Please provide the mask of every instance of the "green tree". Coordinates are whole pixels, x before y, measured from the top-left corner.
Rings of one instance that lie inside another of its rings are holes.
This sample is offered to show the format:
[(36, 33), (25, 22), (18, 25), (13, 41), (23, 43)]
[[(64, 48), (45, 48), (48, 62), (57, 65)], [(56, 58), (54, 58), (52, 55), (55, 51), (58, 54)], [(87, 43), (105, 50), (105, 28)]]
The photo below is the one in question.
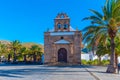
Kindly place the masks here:
[(0, 44), (0, 56), (5, 56), (6, 50), (6, 45), (1, 43)]
[(11, 49), (12, 49), (14, 53), (13, 58), (13, 62), (16, 62), (17, 56), (17, 54), (21, 47), (22, 46), (20, 41), (16, 40), (14, 41), (12, 41), (11, 44)]
[(23, 61), (26, 62), (27, 60), (27, 55), (29, 52), (29, 51), (26, 47), (22, 47), (20, 50), (21, 55), (22, 53)]
[(35, 63), (38, 55), (40, 56), (41, 52), (41, 48), (37, 45), (32, 45), (30, 49), (33, 54), (33, 60)]
[(0, 43), (0, 56), (4, 56), (5, 59), (6, 57), (8, 52), (8, 48), (7, 45)]
[(115, 48), (115, 60), (117, 66), (118, 64), (118, 56), (120, 56), (120, 36), (118, 35), (115, 39), (115, 45), (116, 43)]
[[(93, 45), (93, 47), (101, 41), (105, 42), (103, 41), (106, 40), (105, 36), (109, 36), (110, 40), (111, 47), (110, 45), (111, 52), (110, 61), (110, 65), (108, 67), (106, 72), (113, 73), (117, 73), (116, 70), (117, 72), (116, 68), (117, 70), (117, 66), (115, 62), (115, 43), (114, 38), (115, 40), (116, 35), (119, 31), (120, 27), (119, 29), (120, 25), (120, 0), (106, 0), (106, 2), (103, 8), (102, 9), (103, 14), (99, 13), (99, 12), (94, 10), (90, 10), (93, 14), (94, 15), (84, 18), (84, 20), (91, 20), (92, 25), (84, 29), (87, 30), (86, 35), (85, 33), (86, 38), (87, 39), (85, 40), (90, 39), (90, 35), (91, 36), (91, 40), (94, 40)], [(87, 33), (93, 33), (92, 35)]]
[(99, 43), (98, 47), (97, 45), (96, 55), (98, 56), (99, 64), (100, 66), (101, 62), (101, 57), (105, 55), (106, 54), (110, 53), (110, 44), (108, 43), (107, 45), (103, 45), (103, 43)]

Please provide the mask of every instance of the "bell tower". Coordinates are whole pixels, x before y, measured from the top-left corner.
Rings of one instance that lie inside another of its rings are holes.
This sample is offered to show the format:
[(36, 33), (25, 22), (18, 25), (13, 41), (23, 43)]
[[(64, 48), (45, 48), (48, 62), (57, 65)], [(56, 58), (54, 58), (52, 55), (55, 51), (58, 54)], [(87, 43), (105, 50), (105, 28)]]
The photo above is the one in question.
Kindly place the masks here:
[(62, 31), (70, 31), (70, 19), (67, 15), (66, 13), (59, 13), (55, 19), (54, 20), (54, 30), (55, 32)]

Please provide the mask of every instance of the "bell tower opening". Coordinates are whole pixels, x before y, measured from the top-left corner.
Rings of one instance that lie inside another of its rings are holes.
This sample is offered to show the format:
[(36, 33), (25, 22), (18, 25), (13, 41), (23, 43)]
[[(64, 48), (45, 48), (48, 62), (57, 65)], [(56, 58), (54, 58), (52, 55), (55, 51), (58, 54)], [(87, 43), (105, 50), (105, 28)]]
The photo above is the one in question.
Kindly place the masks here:
[(60, 18), (64, 18), (64, 14), (60, 16)]

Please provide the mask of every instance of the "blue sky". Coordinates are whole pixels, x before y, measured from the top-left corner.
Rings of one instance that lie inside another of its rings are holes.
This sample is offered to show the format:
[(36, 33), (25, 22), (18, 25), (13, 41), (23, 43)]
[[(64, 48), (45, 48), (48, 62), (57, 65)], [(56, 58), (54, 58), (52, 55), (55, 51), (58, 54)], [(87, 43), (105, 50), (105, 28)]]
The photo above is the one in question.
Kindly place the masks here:
[(53, 19), (55, 18), (58, 13), (63, 12), (67, 13), (71, 20), (71, 26), (74, 28), (78, 27), (79, 30), (81, 30), (88, 25), (89, 25), (89, 22), (87, 21), (80, 21), (85, 17), (91, 15), (91, 14), (88, 9), (92, 9), (97, 10), (101, 12), (101, 9), (104, 4), (105, 0), (0, 0), (0, 40), (19, 40), (22, 42), (34, 42), (43, 44), (44, 42), (44, 33), (48, 28), (51, 29), (54, 27), (54, 23)]

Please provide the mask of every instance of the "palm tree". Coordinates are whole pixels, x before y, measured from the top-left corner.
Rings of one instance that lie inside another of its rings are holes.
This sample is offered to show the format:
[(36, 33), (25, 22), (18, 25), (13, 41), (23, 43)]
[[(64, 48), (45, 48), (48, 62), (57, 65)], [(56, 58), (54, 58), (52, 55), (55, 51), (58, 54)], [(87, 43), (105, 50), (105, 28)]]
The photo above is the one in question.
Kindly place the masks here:
[(25, 63), (27, 61), (26, 56), (28, 53), (29, 52), (27, 48), (26, 47), (22, 47), (20, 50), (20, 52), (23, 56), (24, 58), (23, 59)]
[(11, 44), (11, 49), (12, 49), (14, 53), (13, 58), (14, 56), (13, 61), (14, 62), (16, 62), (16, 56), (17, 52), (21, 47), (22, 46), (20, 42), (21, 41), (16, 40), (14, 41), (12, 41)]
[(0, 57), (3, 56), (5, 58), (7, 56), (8, 50), (7, 45), (0, 43)]
[(92, 16), (84, 18), (83, 20), (91, 20), (92, 25), (91, 25), (84, 29), (88, 31), (85, 33), (86, 39), (86, 40), (90, 39), (90, 35), (91, 36), (91, 40), (94, 40), (90, 42), (93, 42), (93, 46), (98, 44), (101, 41), (105, 42), (106, 38), (104, 37), (106, 36), (110, 38), (111, 49), (110, 64), (108, 67), (106, 72), (112, 73), (116, 73), (117, 65), (115, 63), (115, 43), (114, 38), (115, 40), (116, 35), (119, 31), (120, 27), (119, 29), (120, 25), (120, 0), (106, 0), (106, 2), (103, 8), (102, 9), (103, 15), (97, 11), (93, 10), (89, 10), (94, 14)]
[(37, 45), (32, 45), (30, 49), (32, 51), (33, 55), (33, 61), (36, 62), (36, 60), (38, 53), (42, 52), (41, 51), (41, 48)]

